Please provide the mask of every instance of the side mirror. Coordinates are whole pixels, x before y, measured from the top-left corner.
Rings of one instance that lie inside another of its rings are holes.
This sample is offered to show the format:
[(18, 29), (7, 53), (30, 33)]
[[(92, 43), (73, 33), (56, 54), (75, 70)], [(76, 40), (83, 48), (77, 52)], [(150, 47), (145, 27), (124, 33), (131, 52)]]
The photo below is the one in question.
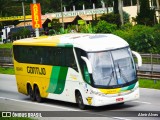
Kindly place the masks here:
[(89, 74), (90, 73), (92, 73), (92, 67), (90, 62), (86, 57), (82, 56), (81, 55), (81, 60), (82, 58), (85, 62), (87, 66)]
[(136, 57), (138, 61), (138, 67), (142, 66), (142, 58), (140, 54), (138, 52), (132, 51), (132, 52)]

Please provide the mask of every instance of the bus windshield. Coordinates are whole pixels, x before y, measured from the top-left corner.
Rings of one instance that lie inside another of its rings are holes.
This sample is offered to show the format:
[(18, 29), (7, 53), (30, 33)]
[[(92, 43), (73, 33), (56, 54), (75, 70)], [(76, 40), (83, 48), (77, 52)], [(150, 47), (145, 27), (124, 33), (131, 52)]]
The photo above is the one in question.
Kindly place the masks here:
[(123, 48), (121, 49), (113, 50), (109, 51), (97, 52), (92, 52), (88, 53), (88, 57), (90, 62), (91, 62), (92, 67), (92, 71), (93, 81), (94, 85), (106, 87), (116, 86), (123, 85), (127, 84), (135, 80), (136, 80), (136, 71), (132, 56), (131, 51), (129, 48)]

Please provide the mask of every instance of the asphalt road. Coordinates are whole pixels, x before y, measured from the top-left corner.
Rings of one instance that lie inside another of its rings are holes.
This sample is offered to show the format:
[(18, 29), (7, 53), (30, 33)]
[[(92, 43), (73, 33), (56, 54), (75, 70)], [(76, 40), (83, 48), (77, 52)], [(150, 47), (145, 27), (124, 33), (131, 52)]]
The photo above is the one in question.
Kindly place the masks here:
[[(7, 111), (26, 112), (28, 111), (30, 113), (25, 113), (25, 115), (28, 114), (38, 112), (37, 115), (42, 116), (42, 118), (37, 118), (40, 119), (53, 119), (60, 120), (67, 119), (71, 120), (76, 118), (78, 120), (82, 120), (82, 118), (88, 120), (92, 120), (90, 119), (97, 120), (101, 119), (108, 120), (112, 120), (116, 119), (121, 120), (151, 120), (156, 120), (160, 119), (160, 94), (160, 90), (148, 89), (140, 89), (140, 95), (141, 93), (140, 99), (135, 101), (127, 102), (123, 105), (111, 105), (100, 107), (88, 107), (87, 110), (79, 110), (79, 109), (76, 104), (46, 99), (43, 103), (31, 102), (29, 99), (29, 97), (24, 95), (17, 92), (16, 80), (14, 75), (8, 75), (0, 74), (0, 111)], [(148, 117), (148, 112), (151, 113), (152, 117)], [(153, 117), (153, 115), (158, 115), (159, 117)], [(141, 117), (144, 116), (147, 115), (147, 117)], [(17, 115), (16, 113), (15, 116)]]

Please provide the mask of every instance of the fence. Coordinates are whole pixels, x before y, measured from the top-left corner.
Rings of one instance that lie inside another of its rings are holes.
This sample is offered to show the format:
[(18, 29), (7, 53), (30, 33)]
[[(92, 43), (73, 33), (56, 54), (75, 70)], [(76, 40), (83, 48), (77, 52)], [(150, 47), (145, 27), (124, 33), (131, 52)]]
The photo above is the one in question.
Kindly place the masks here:
[[(139, 78), (143, 78), (155, 80), (160, 80), (160, 54), (141, 54), (142, 59), (142, 63), (143, 63), (141, 67), (137, 67), (137, 69), (138, 73), (137, 73)], [(136, 62), (136, 57), (135, 60)]]
[(5, 67), (5, 66), (9, 66), (13, 67), (13, 60), (12, 53), (12, 49), (9, 49), (3, 48), (1, 49), (0, 50), (0, 66)]

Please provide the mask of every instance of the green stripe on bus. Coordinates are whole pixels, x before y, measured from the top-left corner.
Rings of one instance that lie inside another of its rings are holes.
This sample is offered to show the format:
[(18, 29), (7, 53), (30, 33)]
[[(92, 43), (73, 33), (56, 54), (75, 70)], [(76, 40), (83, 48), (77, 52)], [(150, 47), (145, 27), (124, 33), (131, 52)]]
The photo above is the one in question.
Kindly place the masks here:
[(61, 67), (60, 70), (58, 81), (56, 89), (54, 92), (56, 94), (61, 94), (64, 90), (66, 79), (67, 74), (68, 70), (68, 67)]
[(51, 77), (50, 78), (50, 82), (47, 92), (52, 93), (54, 93), (57, 87), (58, 80), (60, 69), (60, 67), (55, 66), (53, 67), (52, 68)]
[(65, 84), (66, 80), (67, 73), (68, 71), (68, 67), (61, 67), (55, 66), (53, 67), (52, 68), (51, 77), (50, 78), (50, 82), (47, 92), (51, 93), (60, 94), (64, 91)]
[(133, 84), (129, 86), (127, 90), (130, 90), (134, 88), (136, 84)]
[(132, 84), (132, 85), (121, 88), (120, 92), (124, 92), (124, 91), (133, 89), (134, 88), (136, 84)]
[(63, 47), (73, 47), (73, 45), (71, 44), (64, 44), (60, 43), (56, 46)]

